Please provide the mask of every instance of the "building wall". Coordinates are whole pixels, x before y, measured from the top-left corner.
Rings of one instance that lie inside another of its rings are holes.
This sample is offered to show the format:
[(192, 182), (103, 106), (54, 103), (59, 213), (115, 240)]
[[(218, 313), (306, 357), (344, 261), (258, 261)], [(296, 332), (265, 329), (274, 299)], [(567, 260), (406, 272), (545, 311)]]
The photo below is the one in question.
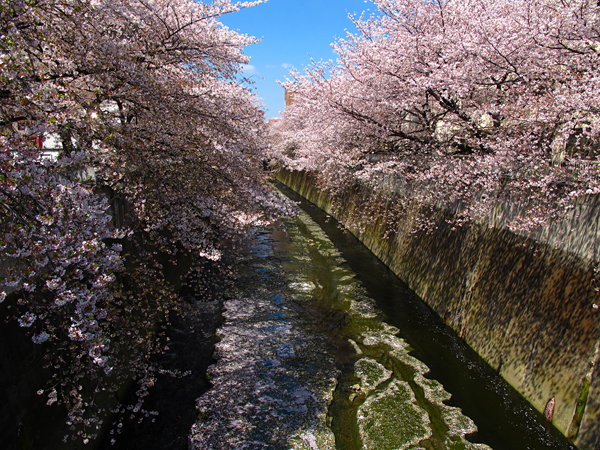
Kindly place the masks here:
[(287, 89), (285, 89), (285, 106), (286, 108), (290, 106), (294, 103), (294, 93), (291, 91)]

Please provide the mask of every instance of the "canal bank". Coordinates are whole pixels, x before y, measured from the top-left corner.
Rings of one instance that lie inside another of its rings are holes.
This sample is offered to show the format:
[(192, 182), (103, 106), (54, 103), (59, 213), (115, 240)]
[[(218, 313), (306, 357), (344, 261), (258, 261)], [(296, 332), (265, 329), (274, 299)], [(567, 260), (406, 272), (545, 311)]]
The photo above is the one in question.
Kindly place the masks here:
[(213, 388), (197, 400), (199, 416), (190, 436), (190, 448), (313, 449), (398, 449), (457, 450), (572, 449), (565, 439), (554, 429), (467, 346), (425, 304), (348, 232), (339, 228), (335, 220), (305, 201), (302, 213), (281, 227), (255, 230), (249, 252), (235, 263), (239, 271), (238, 292), (225, 302), (224, 324), (218, 331), (220, 341), (216, 347), (216, 363), (209, 371)]
[[(593, 275), (589, 261), (571, 251), (562, 250), (495, 228), (473, 226), (451, 230), (442, 211), (433, 212), (428, 218), (434, 224), (430, 233), (416, 230), (414, 217), (390, 217), (394, 202), (402, 199), (386, 197), (359, 183), (334, 198), (318, 189), (314, 180), (309, 174), (297, 172), (280, 172), (278, 176), (281, 181), (334, 216), (416, 292), (451, 327), (539, 411), (550, 410), (553, 404), (553, 424), (577, 444), (579, 448), (593, 450), (597, 445), (600, 428), (597, 420), (599, 409), (600, 377), (596, 376), (600, 330), (598, 316), (592, 305), (598, 303), (598, 293), (593, 290)], [(389, 234), (390, 220), (394, 220), (394, 232)]]

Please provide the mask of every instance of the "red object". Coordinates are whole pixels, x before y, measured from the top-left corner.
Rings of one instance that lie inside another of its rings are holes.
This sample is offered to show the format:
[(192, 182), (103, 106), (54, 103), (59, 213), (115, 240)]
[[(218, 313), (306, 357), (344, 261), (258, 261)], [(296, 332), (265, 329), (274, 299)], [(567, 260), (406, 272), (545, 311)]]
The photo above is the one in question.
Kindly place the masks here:
[(555, 405), (555, 397), (552, 397), (548, 402), (545, 409), (544, 414), (545, 417), (548, 422), (552, 422), (554, 413)]

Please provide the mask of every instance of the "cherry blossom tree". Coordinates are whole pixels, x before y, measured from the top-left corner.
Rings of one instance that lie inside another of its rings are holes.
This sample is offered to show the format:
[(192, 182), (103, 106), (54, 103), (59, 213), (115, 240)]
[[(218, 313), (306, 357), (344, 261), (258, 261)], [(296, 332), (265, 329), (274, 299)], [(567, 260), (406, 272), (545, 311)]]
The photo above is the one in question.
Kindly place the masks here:
[(332, 44), (338, 55), (337, 62), (313, 63), (304, 73), (294, 72), (284, 86), (293, 92), (296, 102), (286, 111), (277, 131), (279, 158), (289, 167), (320, 171), (324, 187), (340, 186), (339, 177), (350, 176), (377, 183), (381, 176), (394, 179), (420, 205), (440, 205), (460, 209), (457, 220), (485, 219), (498, 200), (522, 205), (522, 212), (504, 224), (517, 231), (528, 232), (565, 213), (579, 197), (600, 192), (598, 181), (598, 137), (600, 129), (598, 88), (600, 39), (600, 9), (597, 2), (588, 0), (476, 1), (374, 0), (378, 13), (352, 20), (358, 31)]
[[(166, 283), (155, 252), (175, 255), (181, 251), (209, 259), (220, 259), (220, 244), (250, 224), (268, 220), (289, 209), (265, 185), (260, 168), (264, 118), (251, 91), (237, 79), (242, 64), (249, 62), (242, 49), (256, 40), (228, 29), (218, 21), (222, 15), (261, 3), (218, 0), (209, 3), (186, 0), (6, 0), (0, 7), (0, 222), (1, 277), (0, 303), (12, 294), (19, 324), (31, 331), (33, 341), (48, 348), (49, 365), (55, 369), (55, 377), (45, 389), (49, 405), (59, 400), (69, 408), (71, 423), (83, 423), (90, 428), (79, 432), (85, 442), (93, 436), (100, 422), (95, 394), (117, 389), (122, 378), (142, 378), (142, 391), (152, 382), (147, 355), (157, 348), (156, 321), (173, 306), (173, 288)], [(111, 219), (110, 206), (115, 198), (130, 208), (135, 216), (122, 225)], [(57, 142), (53, 155), (40, 145), (43, 139)]]

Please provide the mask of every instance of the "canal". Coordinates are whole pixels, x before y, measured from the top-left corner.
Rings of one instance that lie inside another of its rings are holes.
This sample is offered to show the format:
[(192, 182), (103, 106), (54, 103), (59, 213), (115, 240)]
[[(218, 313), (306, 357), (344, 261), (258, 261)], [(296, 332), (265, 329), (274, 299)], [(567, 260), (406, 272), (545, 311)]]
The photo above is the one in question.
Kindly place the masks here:
[(384, 449), (431, 450), (436, 449), (558, 450), (575, 448), (454, 333), (450, 328), (353, 236), (341, 228), (334, 219), (281, 184), (277, 188), (300, 205), (300, 215), (277, 226), (254, 230), (248, 251), (236, 261), (239, 282), (234, 294), (226, 301), (215, 353), (217, 361), (209, 370), (212, 387), (197, 400), (198, 418), (192, 428), (190, 444), (193, 449)]

